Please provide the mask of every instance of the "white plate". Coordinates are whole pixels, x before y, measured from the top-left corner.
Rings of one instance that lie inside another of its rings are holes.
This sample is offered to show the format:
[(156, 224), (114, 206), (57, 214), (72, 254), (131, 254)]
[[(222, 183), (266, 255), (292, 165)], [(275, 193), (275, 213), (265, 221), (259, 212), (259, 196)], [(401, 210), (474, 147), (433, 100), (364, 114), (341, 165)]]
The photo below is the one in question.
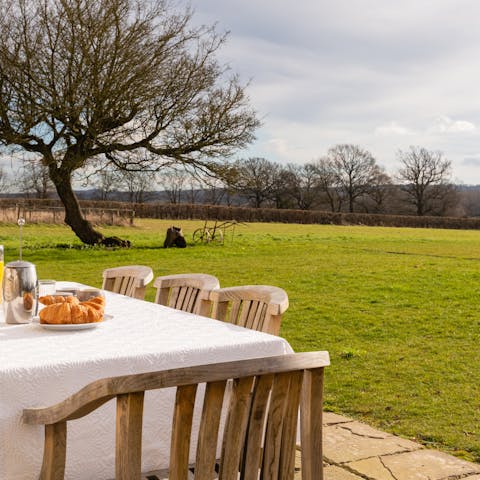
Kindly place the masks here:
[[(39, 323), (40, 326), (46, 330), (61, 331), (83, 330), (96, 328), (100, 325), (105, 321), (113, 318), (113, 315), (108, 314), (104, 314), (103, 320), (102, 322), (96, 322), (73, 324), (45, 324)], [(39, 322), (39, 317), (34, 317), (34, 321)]]

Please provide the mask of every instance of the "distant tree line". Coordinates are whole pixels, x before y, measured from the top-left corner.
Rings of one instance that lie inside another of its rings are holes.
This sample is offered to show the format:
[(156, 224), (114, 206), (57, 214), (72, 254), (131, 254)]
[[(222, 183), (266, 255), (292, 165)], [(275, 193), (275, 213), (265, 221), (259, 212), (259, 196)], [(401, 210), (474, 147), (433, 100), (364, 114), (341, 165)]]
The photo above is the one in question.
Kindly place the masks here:
[[(126, 201), (134, 203), (161, 201), (174, 204), (185, 203), (196, 203), (264, 208), (319, 210), (334, 212), (391, 214), (399, 215), (480, 216), (480, 188), (469, 188), (454, 185), (451, 178), (451, 162), (444, 157), (443, 153), (412, 146), (408, 150), (396, 152), (400, 169), (391, 177), (377, 162), (370, 152), (356, 145), (340, 144), (329, 149), (326, 155), (308, 163), (282, 165), (264, 158), (252, 157), (225, 163), (216, 175), (203, 175), (185, 168), (166, 168), (161, 173), (124, 171), (118, 169), (113, 165), (104, 166), (76, 180), (83, 190), (78, 196), (95, 200)], [(54, 190), (45, 167), (25, 159), (21, 170), (16, 177), (15, 188), (27, 197), (45, 198), (54, 197)], [(0, 169), (0, 188), (4, 191), (8, 186), (8, 180)]]
[(331, 148), (325, 156), (304, 165), (293, 164), (282, 166), (263, 158), (250, 158), (236, 161), (225, 180), (227, 187), (249, 200), (251, 206), (258, 207), (294, 208), (305, 210), (318, 209), (339, 212), (383, 213), (427, 215), (465, 215), (460, 206), (458, 190), (453, 184), (451, 178), (451, 162), (440, 152), (429, 151), (420, 147), (411, 147), (406, 151), (398, 151), (397, 156), (401, 166), (395, 176), (389, 176), (368, 151), (356, 145), (342, 144)]

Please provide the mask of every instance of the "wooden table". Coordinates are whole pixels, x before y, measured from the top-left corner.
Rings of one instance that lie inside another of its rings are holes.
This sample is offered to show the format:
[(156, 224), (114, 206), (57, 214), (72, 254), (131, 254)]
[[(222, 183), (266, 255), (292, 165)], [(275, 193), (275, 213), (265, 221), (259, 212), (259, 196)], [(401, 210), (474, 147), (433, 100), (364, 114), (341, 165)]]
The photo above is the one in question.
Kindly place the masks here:
[[(30, 480), (37, 477), (41, 463), (43, 448), (43, 427), (24, 425), (21, 420), (22, 408), (51, 405), (63, 399), (88, 383), (100, 378), (208, 363), (291, 353), (292, 349), (284, 339), (168, 308), (160, 305), (106, 292), (106, 313), (114, 316), (91, 330), (61, 332), (44, 330), (38, 323), (23, 325), (6, 325), (0, 320), (0, 479), (17, 480)], [(114, 477), (114, 439), (115, 411), (113, 402), (109, 402), (93, 414), (73, 422), (69, 432), (69, 452), (66, 479), (106, 479)], [(173, 398), (170, 392), (147, 392), (145, 404), (145, 417), (151, 420), (144, 427), (144, 446), (142, 472), (166, 467), (168, 459), (160, 452), (168, 451), (169, 431)]]

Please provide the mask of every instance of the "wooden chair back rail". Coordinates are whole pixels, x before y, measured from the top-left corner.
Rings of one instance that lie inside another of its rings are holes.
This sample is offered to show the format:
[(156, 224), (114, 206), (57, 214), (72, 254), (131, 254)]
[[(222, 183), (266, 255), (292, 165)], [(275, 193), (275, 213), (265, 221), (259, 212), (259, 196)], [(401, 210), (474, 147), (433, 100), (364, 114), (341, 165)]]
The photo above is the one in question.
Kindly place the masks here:
[(212, 291), (210, 295), (213, 305), (212, 314), (213, 318), (235, 324), (244, 327), (277, 335), (279, 334), (282, 316), (288, 307), (288, 297), (285, 291), (277, 287), (260, 285), (258, 286), (232, 287), (219, 289)]
[(262, 480), (294, 480), (294, 458), (298, 408), (302, 400), (302, 440), (311, 444), (302, 445), (305, 465), (302, 472), (302, 480), (323, 480), (322, 457), (315, 448), (321, 448), (322, 425), (321, 421), (323, 381), (323, 368), (329, 364), (328, 352), (308, 352), (297, 354), (191, 367), (166, 371), (109, 378), (94, 382), (60, 403), (51, 407), (24, 410), (24, 422), (31, 424), (45, 424), (45, 448), (40, 480), (59, 480), (64, 478), (66, 452), (67, 420), (83, 416), (114, 396), (117, 400), (116, 437), (116, 480), (136, 480), (141, 478), (141, 449), (144, 391), (177, 386), (172, 425), (169, 480), (185, 480), (188, 474), (192, 421), (198, 383), (206, 383), (196, 451), (195, 480), (210, 480), (214, 478), (221, 410), (228, 380), (233, 379), (221, 449), (219, 480), (237, 480), (239, 473), (243, 480), (257, 480), (260, 470)]
[(191, 312), (206, 316), (209, 316), (211, 308), (210, 293), (214, 289), (219, 288), (219, 283), (217, 278), (210, 274), (182, 274), (159, 277), (154, 280), (154, 285), (157, 289), (155, 302), (169, 307), (188, 312)]

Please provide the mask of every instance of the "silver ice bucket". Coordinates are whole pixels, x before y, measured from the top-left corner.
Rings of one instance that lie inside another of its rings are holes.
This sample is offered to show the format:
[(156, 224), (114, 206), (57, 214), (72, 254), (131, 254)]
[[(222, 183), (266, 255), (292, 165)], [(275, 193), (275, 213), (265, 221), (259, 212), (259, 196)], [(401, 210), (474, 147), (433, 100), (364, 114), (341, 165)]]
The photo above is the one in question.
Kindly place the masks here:
[(11, 262), (5, 265), (2, 289), (3, 293), (3, 303), (5, 322), (11, 324), (15, 324), (30, 323), (36, 311), (37, 295), (36, 296), (37, 277), (35, 265), (29, 262), (20, 260)]

